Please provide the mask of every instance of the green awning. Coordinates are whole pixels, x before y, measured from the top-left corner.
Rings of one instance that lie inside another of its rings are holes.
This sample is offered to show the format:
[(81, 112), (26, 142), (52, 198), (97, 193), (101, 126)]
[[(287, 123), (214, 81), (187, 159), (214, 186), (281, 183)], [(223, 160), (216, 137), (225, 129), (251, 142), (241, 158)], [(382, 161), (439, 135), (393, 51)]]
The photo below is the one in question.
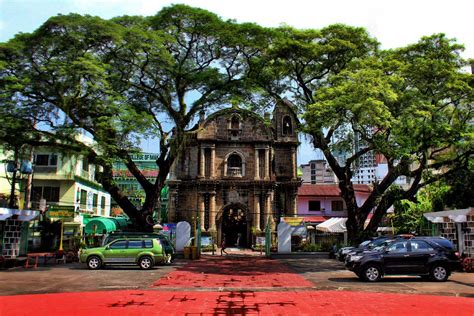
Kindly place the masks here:
[(102, 234), (105, 229), (107, 233), (117, 230), (117, 225), (115, 221), (109, 218), (91, 218), (85, 227), (85, 233), (90, 234)]

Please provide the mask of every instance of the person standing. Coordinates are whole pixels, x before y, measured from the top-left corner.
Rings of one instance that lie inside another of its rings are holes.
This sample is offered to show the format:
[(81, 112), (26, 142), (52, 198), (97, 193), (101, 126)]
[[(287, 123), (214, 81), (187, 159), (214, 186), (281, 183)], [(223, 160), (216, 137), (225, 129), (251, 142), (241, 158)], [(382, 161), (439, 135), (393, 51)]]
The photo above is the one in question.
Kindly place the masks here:
[(225, 250), (226, 248), (225, 235), (222, 236), (221, 245), (221, 256), (222, 256), (224, 252), (227, 256), (228, 253)]
[(237, 236), (236, 245), (239, 249), (240, 245), (241, 233), (238, 233)]

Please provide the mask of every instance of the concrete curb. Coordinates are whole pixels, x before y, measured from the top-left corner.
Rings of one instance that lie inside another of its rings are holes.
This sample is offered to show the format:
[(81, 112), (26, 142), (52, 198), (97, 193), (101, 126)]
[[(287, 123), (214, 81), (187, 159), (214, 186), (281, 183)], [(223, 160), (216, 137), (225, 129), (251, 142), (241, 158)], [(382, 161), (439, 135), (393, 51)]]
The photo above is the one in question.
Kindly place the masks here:
[(276, 259), (282, 259), (303, 258), (323, 258), (328, 259), (329, 257), (329, 252), (293, 252), (295, 253), (282, 254), (276, 253), (272, 253), (270, 257)]

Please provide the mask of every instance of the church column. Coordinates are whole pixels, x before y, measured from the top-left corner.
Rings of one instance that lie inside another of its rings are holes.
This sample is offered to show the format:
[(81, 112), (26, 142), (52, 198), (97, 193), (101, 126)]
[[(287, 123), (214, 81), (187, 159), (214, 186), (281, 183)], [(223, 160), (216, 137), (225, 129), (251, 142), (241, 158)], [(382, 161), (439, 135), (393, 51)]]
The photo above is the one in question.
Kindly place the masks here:
[(199, 177), (204, 178), (205, 172), (205, 147), (201, 146), (200, 149), (200, 158), (199, 173)]
[(271, 191), (269, 195), (270, 203), (269, 201), (270, 209), (270, 215), (271, 213), (270, 222), (271, 230), (275, 231), (276, 229), (275, 220), (273, 214), (274, 196), (274, 191)]
[(210, 192), (209, 211), (209, 227), (210, 231), (216, 231), (216, 209), (215, 211), (216, 205), (216, 192)]
[(175, 160), (171, 166), (169, 174), (170, 174), (170, 180), (175, 180), (176, 178), (176, 166), (179, 159), (175, 159)]
[(296, 154), (296, 149), (295, 147), (291, 147), (291, 160), (292, 174), (291, 172), (292, 179), (296, 179), (297, 178), (297, 174), (296, 169), (297, 169)]
[(205, 193), (200, 193), (199, 196), (199, 210), (200, 223), (201, 231), (205, 231), (205, 224), (204, 226), (205, 220)]
[(210, 176), (211, 178), (215, 178), (215, 167), (216, 169), (215, 162), (215, 145), (212, 145), (211, 149), (211, 153), (210, 170)]
[(261, 231), (260, 224), (260, 196), (255, 193), (254, 194), (254, 211), (253, 209), (254, 215), (254, 226), (256, 230), (257, 231)]
[(297, 196), (296, 192), (292, 192), (291, 197), (291, 201), (290, 206), (291, 204), (290, 215), (293, 216), (297, 216)]
[(267, 224), (271, 224), (272, 209), (271, 204), (271, 197), (270, 193), (268, 193), (265, 195), (264, 208), (264, 228), (266, 228)]
[(269, 180), (269, 172), (270, 158), (269, 160), (270, 151), (268, 147), (266, 148), (265, 149), (265, 167), (264, 165), (265, 170), (264, 174), (265, 176), (265, 180)]
[(176, 207), (175, 203), (176, 195), (177, 192), (173, 190), (172, 192), (170, 189), (169, 193), (168, 208), (168, 222), (173, 223), (175, 222), (176, 216)]
[(257, 180), (259, 179), (259, 149), (257, 148), (254, 149), (255, 153), (254, 164), (255, 164), (254, 168), (255, 172), (254, 179)]

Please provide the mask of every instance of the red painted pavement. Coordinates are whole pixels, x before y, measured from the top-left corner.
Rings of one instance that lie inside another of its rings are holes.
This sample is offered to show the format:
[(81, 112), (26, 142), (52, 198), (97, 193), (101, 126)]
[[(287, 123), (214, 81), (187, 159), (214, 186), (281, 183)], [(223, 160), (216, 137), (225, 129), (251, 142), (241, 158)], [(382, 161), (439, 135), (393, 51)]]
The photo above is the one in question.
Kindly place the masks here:
[(322, 315), (443, 315), (474, 315), (474, 299), (459, 297), (445, 297), (422, 295), (412, 295), (352, 292), (345, 291), (257, 292), (248, 291), (216, 292), (187, 291), (183, 292), (159, 291), (127, 291), (90, 292), (8, 296), (0, 297), (0, 316), (17, 315), (167, 315)]
[(312, 287), (313, 284), (294, 272), (287, 266), (275, 260), (268, 259), (261, 257), (214, 257), (208, 256), (200, 260), (193, 261), (161, 278), (153, 285), (157, 287), (176, 288), (236, 288), (240, 289), (263, 288), (305, 288)]

